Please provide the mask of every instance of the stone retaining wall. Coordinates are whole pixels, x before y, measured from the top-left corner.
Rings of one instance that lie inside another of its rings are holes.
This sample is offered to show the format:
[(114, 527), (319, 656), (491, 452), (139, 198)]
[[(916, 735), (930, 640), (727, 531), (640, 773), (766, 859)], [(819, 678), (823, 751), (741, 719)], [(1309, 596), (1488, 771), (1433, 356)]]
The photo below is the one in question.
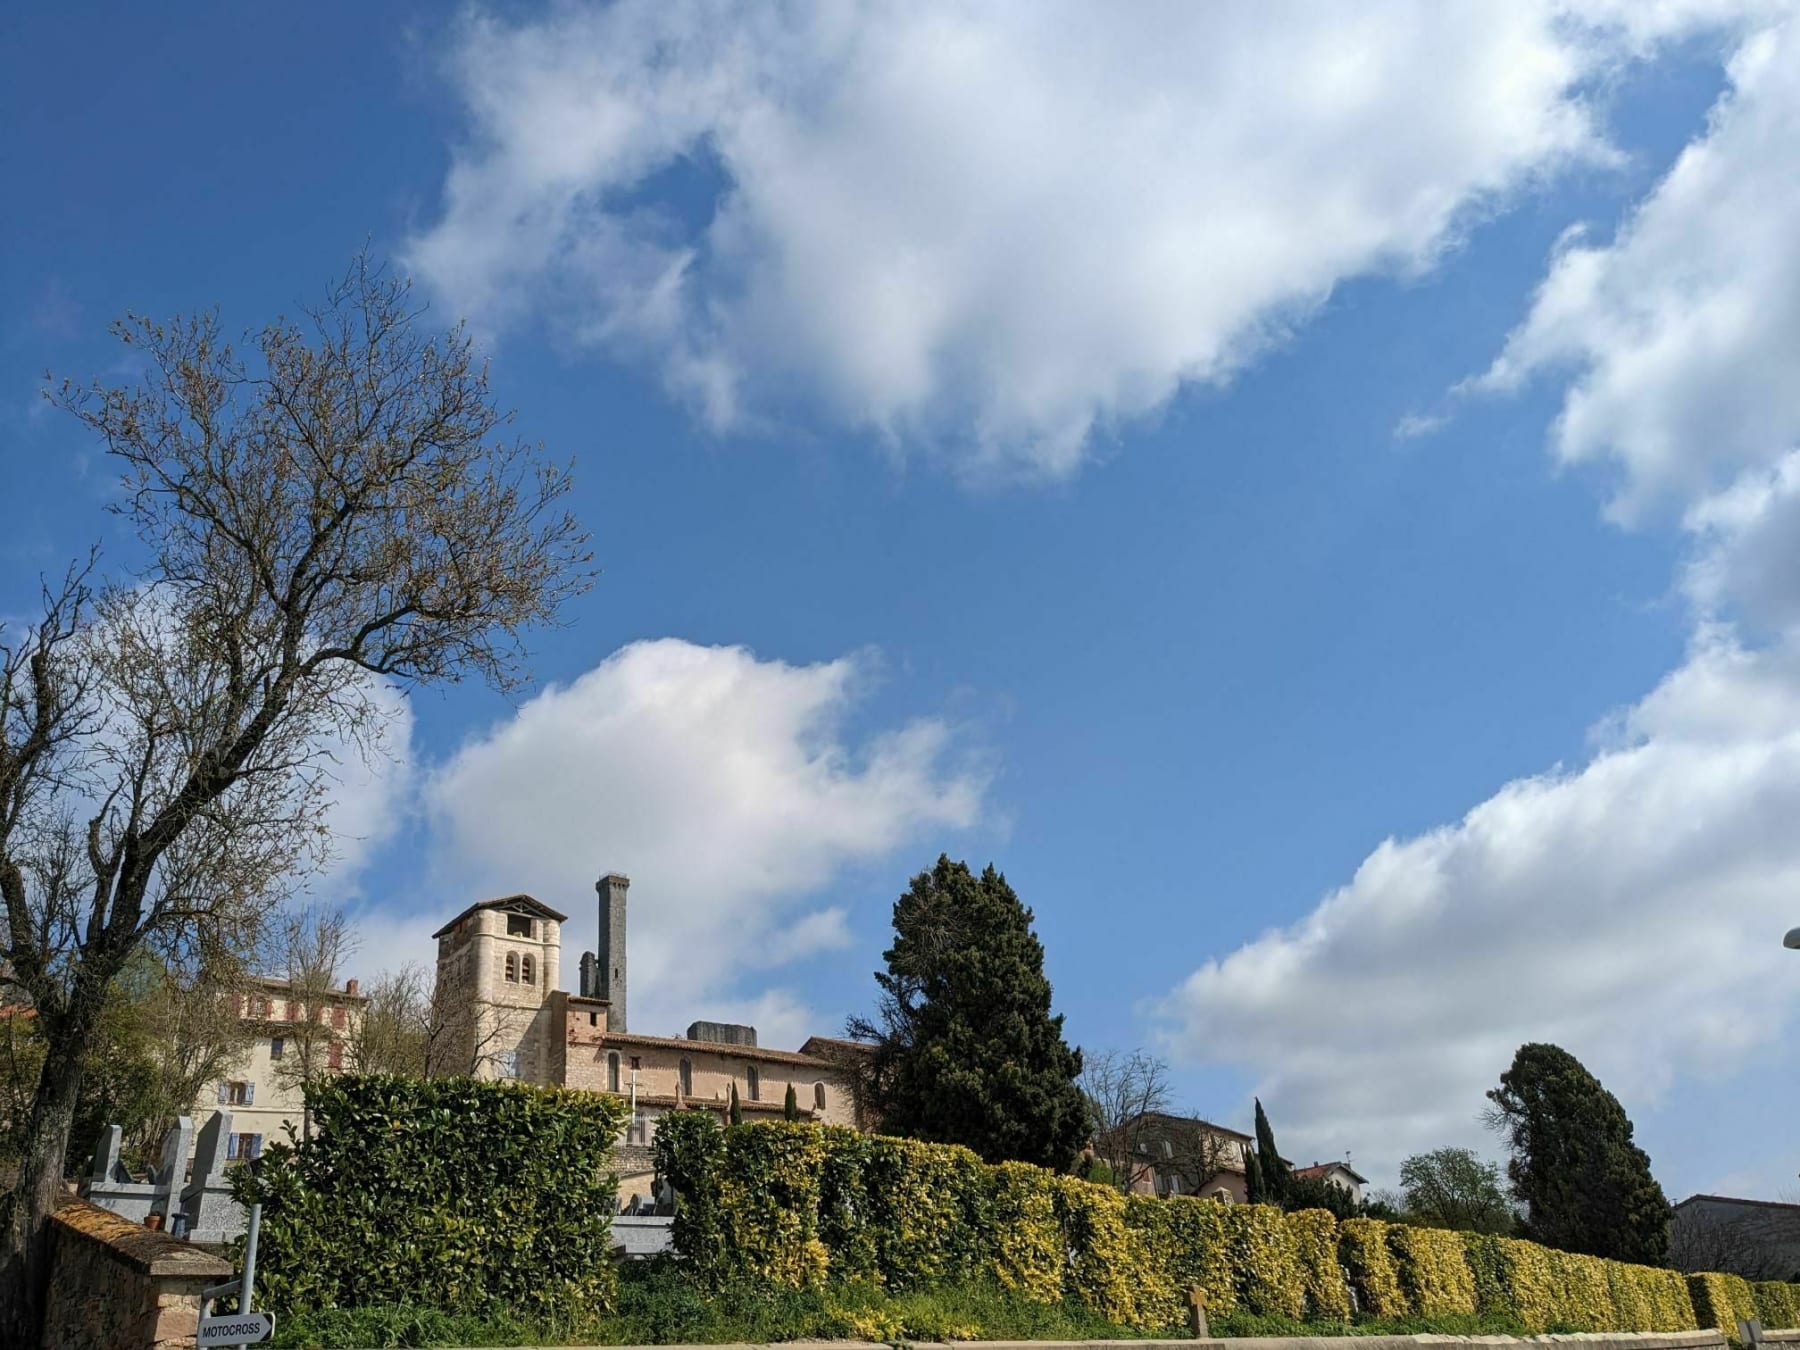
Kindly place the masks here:
[(201, 1289), (230, 1278), (234, 1272), (228, 1262), (163, 1233), (152, 1231), (81, 1200), (70, 1200), (51, 1219), (51, 1281), (43, 1350), (170, 1350), (195, 1344)]

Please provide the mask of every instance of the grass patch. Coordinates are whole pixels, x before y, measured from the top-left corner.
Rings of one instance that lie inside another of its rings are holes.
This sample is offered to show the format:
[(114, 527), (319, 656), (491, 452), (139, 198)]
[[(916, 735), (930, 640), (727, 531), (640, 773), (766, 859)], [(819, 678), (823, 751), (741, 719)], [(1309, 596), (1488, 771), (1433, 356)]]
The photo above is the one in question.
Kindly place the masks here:
[[(891, 1343), (951, 1340), (1140, 1340), (1152, 1334), (1112, 1324), (1078, 1303), (1044, 1306), (992, 1285), (966, 1285), (896, 1294), (874, 1284), (842, 1283), (811, 1291), (736, 1286), (714, 1295), (699, 1288), (671, 1261), (657, 1260), (623, 1267), (616, 1311), (575, 1323), (538, 1321), (501, 1309), (483, 1315), (455, 1315), (428, 1308), (389, 1306), (282, 1314), (272, 1344), (285, 1350), (386, 1350), (390, 1347), (455, 1347), (760, 1343), (810, 1339), (857, 1339)], [(1356, 1336), (1431, 1333), (1461, 1335), (1525, 1335), (1525, 1327), (1507, 1319), (1472, 1316), (1320, 1323), (1237, 1312), (1210, 1322), (1213, 1336)], [(1165, 1329), (1161, 1335), (1184, 1337), (1185, 1327)]]

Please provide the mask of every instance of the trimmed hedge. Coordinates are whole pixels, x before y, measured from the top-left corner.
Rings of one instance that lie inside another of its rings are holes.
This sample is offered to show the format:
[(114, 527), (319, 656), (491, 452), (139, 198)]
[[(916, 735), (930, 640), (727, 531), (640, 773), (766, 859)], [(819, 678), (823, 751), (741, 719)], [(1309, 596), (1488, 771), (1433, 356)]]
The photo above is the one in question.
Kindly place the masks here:
[(238, 1199), (263, 1204), (257, 1274), (259, 1296), (278, 1311), (361, 1307), (408, 1302), (459, 1314), (507, 1307), (537, 1318), (582, 1315), (611, 1307), (616, 1284), (609, 1232), (617, 1187), (610, 1163), (626, 1112), (618, 1100), (595, 1094), (462, 1078), (417, 1080), (384, 1075), (342, 1075), (316, 1082), (305, 1089), (315, 1133), (304, 1141), (274, 1144), (253, 1164), (232, 1173)]
[(1757, 1316), (1765, 1327), (1784, 1329), (1800, 1326), (1800, 1303), (1795, 1286), (1779, 1281), (1763, 1281), (1750, 1284), (1752, 1297)]
[(1448, 1315), (1473, 1315), (1476, 1311), (1476, 1290), (1460, 1236), (1455, 1231), (1394, 1225), (1388, 1228), (1388, 1241), (1394, 1255), (1400, 1284), (1413, 1315), (1430, 1318)]
[(1483, 1317), (1541, 1331), (1682, 1330), (1718, 1325), (1735, 1334), (1737, 1318), (1759, 1315), (1769, 1327), (1800, 1324), (1800, 1290), (1781, 1284), (1754, 1287), (1727, 1275), (1696, 1277), (1545, 1248), (1519, 1239), (1351, 1219), (1340, 1223), (1322, 1209), (1297, 1213), (1190, 1197), (1123, 1196), (1112, 1188), (1019, 1163), (985, 1166), (968, 1150), (797, 1122), (764, 1122), (723, 1128), (709, 1111), (665, 1115), (656, 1134), (657, 1168), (681, 1195), (673, 1241), (695, 1277), (718, 1289), (744, 1279), (797, 1290), (831, 1281), (868, 1279), (898, 1292), (990, 1281), (1037, 1304), (1079, 1306), (1118, 1325), (1163, 1332), (1183, 1324), (1189, 1290), (1200, 1290), (1209, 1316), (1344, 1321), (1355, 1313), (1384, 1320)]
[(1739, 1320), (1758, 1316), (1752, 1289), (1748, 1282), (1735, 1275), (1705, 1273), (1687, 1276), (1687, 1281), (1697, 1322), (1700, 1327), (1716, 1327), (1735, 1339)]

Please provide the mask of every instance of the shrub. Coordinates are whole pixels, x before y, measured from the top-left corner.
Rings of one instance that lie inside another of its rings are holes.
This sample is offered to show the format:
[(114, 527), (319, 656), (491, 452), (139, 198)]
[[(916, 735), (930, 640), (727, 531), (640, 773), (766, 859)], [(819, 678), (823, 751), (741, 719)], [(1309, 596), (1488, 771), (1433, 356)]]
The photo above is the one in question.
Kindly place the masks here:
[(719, 1204), (722, 1215), (722, 1233), (734, 1275), (787, 1288), (811, 1288), (823, 1283), (828, 1263), (827, 1250), (818, 1235), (821, 1166), (826, 1151), (821, 1131), (795, 1123), (770, 1121), (753, 1126), (733, 1125), (725, 1129), (723, 1156), (719, 1168)]
[(877, 1274), (890, 1289), (918, 1288), (969, 1278), (992, 1267), (991, 1176), (978, 1157), (965, 1147), (887, 1137), (871, 1137), (864, 1169), (864, 1190), (868, 1200)]
[(1730, 1337), (1736, 1338), (1738, 1321), (1757, 1316), (1752, 1287), (1739, 1276), (1711, 1273), (1689, 1275), (1687, 1281), (1698, 1327), (1717, 1327)]
[(1340, 1259), (1347, 1270), (1361, 1310), (1377, 1318), (1396, 1318), (1408, 1316), (1412, 1311), (1401, 1285), (1387, 1236), (1390, 1225), (1376, 1219), (1351, 1219), (1340, 1224)]
[(1559, 1294), (1554, 1321), (1582, 1332), (1595, 1332), (1617, 1329), (1618, 1317), (1605, 1264), (1601, 1258), (1546, 1248), (1557, 1280)]
[(1541, 1332), (1560, 1319), (1561, 1284), (1549, 1250), (1531, 1242), (1499, 1236), (1495, 1241), (1504, 1273), (1503, 1279), (1513, 1306), (1513, 1313), (1527, 1328)]
[(1125, 1197), (1115, 1189), (1087, 1183), (1073, 1177), (1057, 1177), (1055, 1190), (1056, 1210), (1069, 1251), (1066, 1289), (1078, 1302), (1107, 1320), (1128, 1326), (1153, 1327), (1170, 1325), (1178, 1315), (1174, 1289), (1166, 1273), (1146, 1258), (1149, 1250), (1138, 1232), (1125, 1224)]
[[(997, 1166), (992, 1208), (997, 1233), (993, 1269), (1002, 1287), (1043, 1303), (1055, 1303), (1062, 1298), (1064, 1273), (1067, 1263), (1066, 1244), (1059, 1218), (1054, 1174), (1028, 1164), (1009, 1162)], [(1128, 1208), (1147, 1200), (1153, 1207), (1157, 1202), (1147, 1197), (1130, 1197)]]
[(1230, 1207), (1217, 1201), (1192, 1197), (1158, 1198), (1140, 1195), (1127, 1199), (1125, 1222), (1139, 1232), (1147, 1260), (1157, 1262), (1166, 1274), (1177, 1305), (1177, 1319), (1186, 1306), (1189, 1292), (1195, 1288), (1201, 1292), (1209, 1319), (1233, 1315), (1239, 1306), (1227, 1224)]
[(1476, 1292), (1461, 1238), (1454, 1231), (1390, 1224), (1387, 1237), (1394, 1256), (1400, 1286), (1413, 1313), (1418, 1316), (1473, 1315), (1476, 1310)]
[(1338, 1258), (1338, 1221), (1335, 1215), (1326, 1210), (1310, 1209), (1289, 1213), (1286, 1219), (1305, 1300), (1307, 1318), (1323, 1321), (1344, 1321), (1350, 1316), (1349, 1296)]
[(1782, 1329), (1794, 1327), (1800, 1320), (1800, 1306), (1797, 1307), (1795, 1286), (1779, 1281), (1764, 1281), (1751, 1284), (1752, 1303), (1764, 1327)]
[(1239, 1303), (1248, 1312), (1298, 1318), (1304, 1310), (1305, 1290), (1291, 1234), (1283, 1210), (1267, 1205), (1225, 1205), (1228, 1259), (1235, 1271)]
[(506, 1306), (534, 1319), (585, 1316), (611, 1305), (615, 1281), (609, 1241), (616, 1180), (610, 1172), (613, 1144), (624, 1122), (624, 1107), (599, 1094), (468, 1079), (413, 1080), (386, 1075), (341, 1075), (309, 1085), (305, 1093), (316, 1131), (309, 1140), (274, 1144), (256, 1164), (233, 1174), (239, 1199), (263, 1204), (257, 1275), (260, 1294), (277, 1310), (347, 1308), (412, 1302), (459, 1315)]
[(1633, 1266), (1635, 1279), (1643, 1290), (1651, 1309), (1650, 1329), (1658, 1331), (1696, 1330), (1699, 1326), (1686, 1278), (1676, 1270)]

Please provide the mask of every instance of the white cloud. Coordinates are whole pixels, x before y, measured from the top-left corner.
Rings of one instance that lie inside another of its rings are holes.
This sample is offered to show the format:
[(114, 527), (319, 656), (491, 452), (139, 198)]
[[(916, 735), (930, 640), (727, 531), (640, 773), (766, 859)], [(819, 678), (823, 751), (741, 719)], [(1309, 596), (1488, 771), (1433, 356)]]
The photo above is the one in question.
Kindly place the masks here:
[(365, 682), (360, 694), (369, 701), (372, 712), (366, 744), (361, 747), (336, 737), (327, 746), (330, 801), (322, 823), (331, 840), (331, 855), (324, 869), (306, 880), (309, 891), (336, 896), (350, 887), (378, 847), (392, 836), (411, 805), (416, 787), (412, 749), (413, 709), (405, 696), (392, 686), (372, 679)]
[(1257, 1068), (1260, 1091), (1300, 1153), (1332, 1157), (1348, 1147), (1382, 1171), (1413, 1149), (1484, 1141), (1476, 1115), (1521, 1042), (1550, 1039), (1575, 1053), (1633, 1108), (1655, 1104), (1676, 1074), (1723, 1074), (1780, 1032), (1800, 990), (1778, 936), (1795, 922), (1800, 862), (1800, 653), (1790, 648), (1748, 651), (1722, 632), (1708, 631), (1682, 666), (1645, 699), (1605, 726), (1603, 747), (1586, 766), (1512, 782), (1455, 824), (1376, 848), (1347, 883), (1305, 918), (1201, 967), (1159, 1007), (1174, 1043), (1188, 1054), (1238, 1059)]
[[(1610, 156), (1588, 108), (1591, 83), (1668, 35), (1731, 17), (1741, 6), (1701, 3), (1448, 5), (1400, 0), (1381, 5), (1145, 6), (1124, 23), (1106, 6), (1059, 4), (786, 5), (731, 10), (675, 0), (627, 0), (609, 7), (564, 5), (525, 23), (478, 14), (462, 29), (451, 67), (472, 123), (446, 181), (441, 219), (410, 242), (408, 264), (459, 310), (494, 328), (542, 311), (578, 342), (654, 361), (668, 385), (717, 428), (802, 407), (891, 438), (947, 450), (965, 467), (1056, 475), (1075, 469), (1095, 432), (1159, 407), (1185, 382), (1221, 382), (1353, 276), (1427, 268), (1473, 216), (1567, 163)], [(713, 168), (724, 185), (696, 224), (653, 196), (658, 175), (697, 163)]]
[(1708, 132), (1688, 146), (1668, 174), (1608, 244), (1572, 233), (1558, 253), (1528, 315), (1479, 385), (1504, 391), (1545, 369), (1574, 372), (1553, 437), (1555, 449), (1565, 462), (1612, 461), (1624, 471), (1613, 509), (1621, 519), (1637, 518), (1654, 505), (1723, 489), (1745, 468), (1768, 468), (1800, 442), (1800, 178), (1793, 168), (1800, 146), (1800, 19), (1752, 35), (1729, 63), (1731, 90), (1714, 110)]
[(843, 728), (867, 673), (858, 657), (801, 667), (759, 658), (747, 650), (665, 640), (632, 643), (568, 686), (548, 689), (456, 754), (427, 790), (448, 855), (443, 871), (474, 897), (523, 889), (571, 915), (565, 938), (564, 985), (570, 988), (580, 950), (595, 942), (595, 878), (612, 869), (633, 877), (629, 923), (633, 1030), (680, 1031), (691, 1018), (750, 1012), (772, 1044), (798, 1028), (806, 1012), (791, 996), (765, 988), (775, 968), (845, 943), (845, 912), (815, 899), (848, 865), (883, 857), (904, 843), (972, 825), (980, 812), (986, 777), (955, 752), (949, 725), (922, 718), (851, 743)]

